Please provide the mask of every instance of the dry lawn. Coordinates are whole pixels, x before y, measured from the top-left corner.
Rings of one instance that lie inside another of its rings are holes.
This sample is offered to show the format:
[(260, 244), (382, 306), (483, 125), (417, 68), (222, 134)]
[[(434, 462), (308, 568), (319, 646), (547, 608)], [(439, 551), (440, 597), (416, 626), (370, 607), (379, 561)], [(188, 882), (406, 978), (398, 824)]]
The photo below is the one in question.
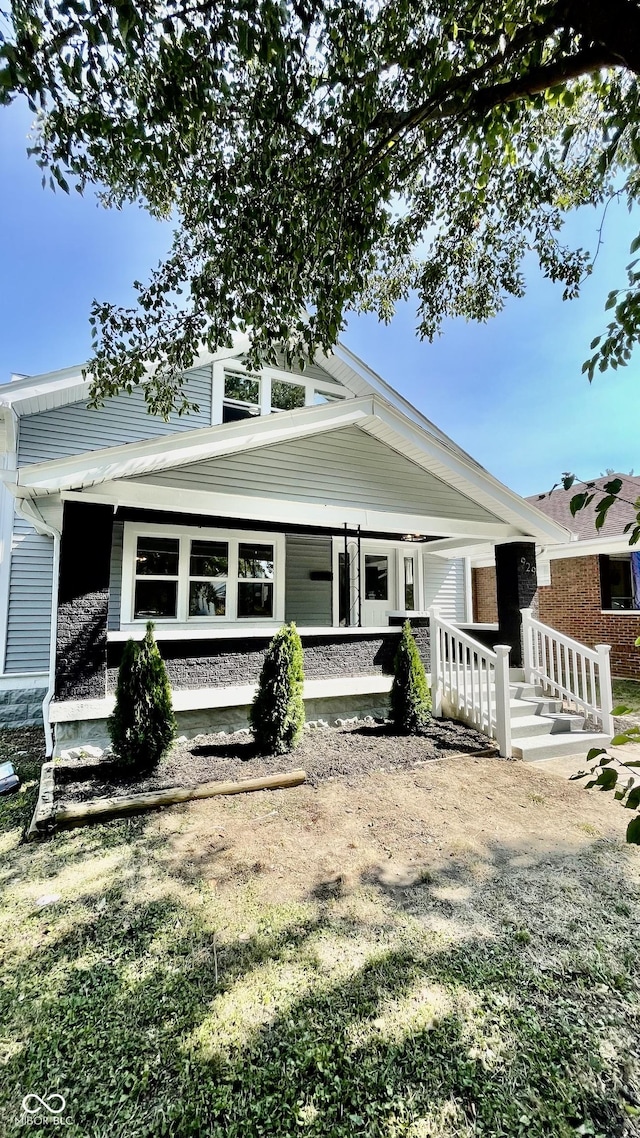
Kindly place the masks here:
[(640, 1135), (638, 932), (640, 913), (640, 849), (623, 844), (628, 813), (609, 797), (527, 764), (469, 758), (428, 763), (410, 771), (369, 773), (352, 786), (339, 779), (294, 789), (199, 802), (139, 818), (66, 833), (39, 847), (20, 846), (16, 827), (1, 833), (3, 898), (0, 943), (4, 954), (0, 1133), (15, 1134), (23, 1095), (58, 1091), (66, 1097), (65, 1133), (72, 1136), (213, 1135), (233, 1138), (362, 1135), (384, 1138)]

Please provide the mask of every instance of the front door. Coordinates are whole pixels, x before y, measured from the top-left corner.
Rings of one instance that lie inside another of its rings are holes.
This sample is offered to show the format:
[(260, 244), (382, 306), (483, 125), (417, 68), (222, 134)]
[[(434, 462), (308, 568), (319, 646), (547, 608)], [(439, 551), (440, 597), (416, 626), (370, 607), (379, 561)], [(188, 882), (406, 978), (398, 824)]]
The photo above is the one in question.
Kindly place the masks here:
[(396, 557), (394, 549), (376, 549), (364, 548), (361, 555), (362, 626), (388, 626), (388, 611), (396, 609), (395, 596), (395, 567)]

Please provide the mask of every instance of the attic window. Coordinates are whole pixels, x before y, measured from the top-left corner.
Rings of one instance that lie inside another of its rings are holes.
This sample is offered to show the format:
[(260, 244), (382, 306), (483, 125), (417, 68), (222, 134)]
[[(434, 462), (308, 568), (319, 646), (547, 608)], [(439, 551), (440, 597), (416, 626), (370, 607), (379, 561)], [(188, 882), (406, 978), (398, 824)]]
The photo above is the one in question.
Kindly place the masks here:
[(260, 413), (260, 379), (232, 372), (225, 372), (224, 382), (223, 423), (233, 422), (261, 414)]
[(319, 405), (341, 401), (345, 396), (341, 395), (318, 390), (316, 389), (313, 396), (313, 401), (315, 405)]
[(304, 385), (277, 380), (272, 380), (271, 395), (271, 411), (293, 410), (305, 406), (306, 397), (306, 393)]

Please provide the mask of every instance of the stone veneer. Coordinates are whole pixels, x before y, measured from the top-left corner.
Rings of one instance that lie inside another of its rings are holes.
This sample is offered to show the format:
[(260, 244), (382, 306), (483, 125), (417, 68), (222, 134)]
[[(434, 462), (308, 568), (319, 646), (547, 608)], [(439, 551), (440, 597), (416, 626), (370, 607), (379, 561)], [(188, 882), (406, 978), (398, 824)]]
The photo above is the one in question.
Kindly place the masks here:
[(43, 724), (42, 705), (47, 689), (43, 688), (15, 688), (0, 691), (0, 728), (18, 728)]
[[(172, 687), (177, 690), (257, 684), (269, 638), (238, 638), (221, 640), (181, 641), (162, 640), (162, 634), (158, 633), (157, 638)], [(328, 679), (343, 676), (391, 675), (400, 632), (392, 629), (387, 633), (358, 633), (346, 631), (338, 635), (302, 635), (305, 677), (309, 679)], [(108, 644), (107, 690), (112, 693), (116, 687), (118, 667), (124, 645), (120, 642)], [(427, 628), (416, 628), (414, 632), (425, 666), (429, 668), (429, 634)]]
[(112, 507), (89, 503), (65, 502), (61, 543), (58, 597), (56, 659), (56, 700), (102, 698), (105, 694), (107, 647), (107, 621), (109, 590), (109, 574), (113, 512)]

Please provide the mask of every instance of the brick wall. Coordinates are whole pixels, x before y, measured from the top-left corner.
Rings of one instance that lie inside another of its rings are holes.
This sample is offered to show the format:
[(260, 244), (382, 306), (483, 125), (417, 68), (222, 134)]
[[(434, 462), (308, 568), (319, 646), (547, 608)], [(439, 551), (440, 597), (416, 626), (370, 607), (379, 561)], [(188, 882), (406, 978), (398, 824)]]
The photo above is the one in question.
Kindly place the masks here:
[(598, 556), (551, 560), (551, 586), (538, 588), (540, 621), (591, 647), (600, 644), (611, 644), (611, 671), (614, 676), (640, 679), (640, 649), (636, 648), (634, 642), (640, 635), (640, 615), (602, 613)]
[(479, 623), (494, 623), (498, 621), (497, 608), (496, 581), (495, 567), (475, 568), (472, 572), (472, 587), (474, 620)]
[[(611, 669), (614, 676), (640, 679), (640, 649), (636, 648), (634, 642), (640, 635), (640, 615), (602, 613), (598, 556), (594, 555), (582, 557), (551, 560), (551, 586), (539, 586), (537, 594), (538, 617), (542, 622), (590, 647), (602, 644), (611, 644)], [(479, 622), (497, 621), (497, 609), (495, 587), (495, 570), (491, 567), (473, 569), (474, 619)]]

